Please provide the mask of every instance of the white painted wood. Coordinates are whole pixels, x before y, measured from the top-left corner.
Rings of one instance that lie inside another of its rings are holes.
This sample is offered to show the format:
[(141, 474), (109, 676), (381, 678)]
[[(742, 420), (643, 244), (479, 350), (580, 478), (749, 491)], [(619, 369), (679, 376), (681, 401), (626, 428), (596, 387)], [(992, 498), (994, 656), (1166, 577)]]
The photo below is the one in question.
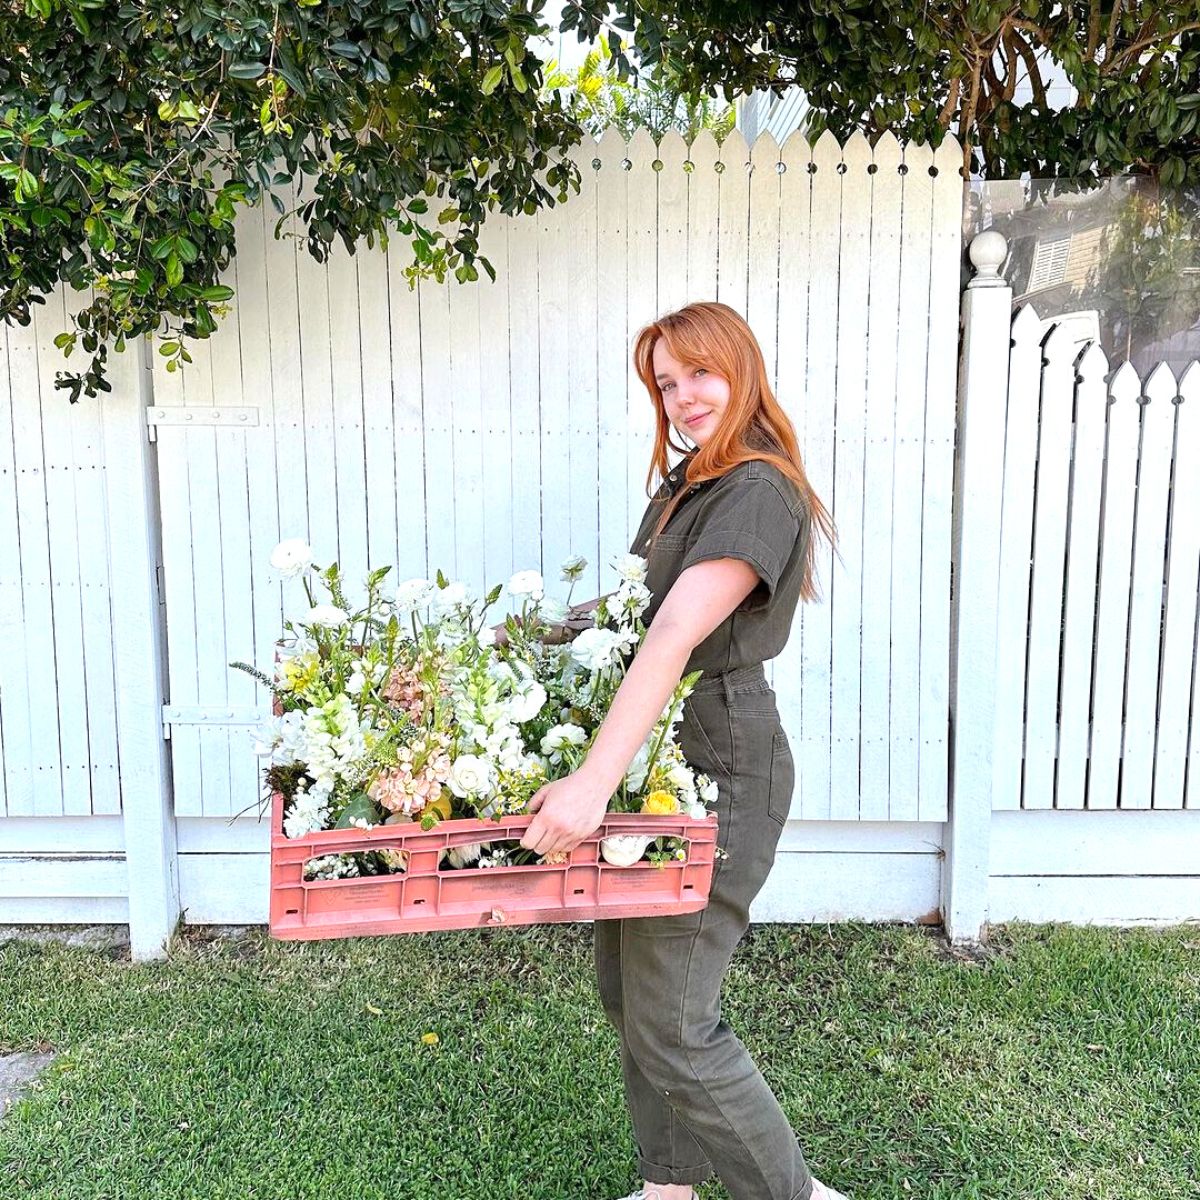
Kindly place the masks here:
[(716, 169), (720, 151), (712, 132), (703, 129), (689, 148), (688, 160), (693, 164), (688, 177), (686, 271), (688, 301), (716, 299), (718, 280), (719, 194), (720, 176)]
[(956, 489), (952, 527), (956, 599), (952, 610), (950, 700), (954, 728), (951, 800), (945, 839), (946, 858), (941, 887), (943, 920), (951, 940), (978, 940), (987, 918), (987, 881), (990, 846), (992, 759), (994, 752), (997, 613), (1004, 469), (995, 451), (1002, 443), (1008, 376), (1010, 288), (1001, 282), (990, 283), (981, 277), (968, 287), (963, 304), (962, 354), (959, 377), (959, 424), (956, 477), (972, 484)]
[[(582, 582), (570, 596), (574, 604), (615, 589), (615, 575), (610, 564), (614, 556), (627, 553), (645, 504), (645, 481), (630, 477), (631, 408), (643, 420), (649, 412), (649, 396), (631, 368), (632, 347), (631, 310), (624, 304), (597, 302), (596, 351), (598, 406), (598, 468), (600, 487), (598, 554), (595, 592)], [(629, 220), (626, 204), (627, 173), (623, 167), (627, 145), (615, 128), (608, 128), (594, 150), (600, 164), (596, 174), (596, 263), (598, 296), (625, 296), (628, 276), (627, 247)], [(509, 238), (516, 236), (516, 224), (510, 228)]]
[(53, 817), (8, 817), (0, 822), (0, 855), (54, 852), (71, 853), (125, 853), (124, 820), (122, 815)]
[[(778, 339), (777, 352), (778, 373), (777, 400), (794, 425), (802, 459), (807, 464), (805, 436), (809, 392), (806, 382), (808, 343), (808, 288), (800, 284), (809, 278), (810, 239), (809, 234), (811, 176), (809, 170), (811, 152), (808, 142), (796, 131), (781, 149), (780, 163), (784, 170), (780, 182)], [(790, 812), (801, 817), (805, 810), (804, 793), (810, 779), (803, 764), (803, 703), (807, 688), (803, 674), (803, 630), (806, 605), (799, 605), (785, 650), (771, 664), (771, 680), (783, 725), (792, 737), (797, 767)]]
[(1086, 812), (1077, 809), (1020, 813), (995, 813), (992, 820), (991, 876), (1164, 876), (1197, 874), (1196, 846), (1200, 844), (1200, 813), (1181, 811)]
[[(565, 414), (569, 414), (566, 464), (568, 471), (569, 535), (570, 553), (583, 555), (589, 562), (574, 599), (586, 599), (601, 594), (598, 560), (599, 507), (601, 499), (598, 440), (600, 399), (597, 387), (597, 310), (600, 304), (597, 286), (597, 172), (592, 163), (597, 151), (592, 139), (585, 139), (569, 155), (579, 170), (581, 193), (572, 196), (564, 207), (564, 217), (572, 243), (572, 251), (566, 256), (567, 274), (566, 330), (570, 348), (567, 357), (567, 390), (560, 400)], [(552, 595), (564, 596), (567, 588), (561, 579), (563, 556), (547, 560), (547, 585)], [(681, 177), (684, 148), (679, 138), (676, 159), (665, 170)], [(686, 203), (681, 193), (674, 208), (686, 213)]]
[[(670, 129), (657, 145), (657, 185), (658, 299), (659, 313), (674, 311), (694, 299), (688, 288), (688, 176), (683, 165), (688, 156), (688, 148), (680, 133)], [(585, 146), (582, 151), (590, 161), (593, 151)], [(580, 205), (582, 218), (586, 217), (586, 210)], [(573, 261), (583, 257), (575, 254)]]
[(898, 338), (896, 438), (893, 492), (893, 523), (891, 645), (892, 718), (890, 725), (890, 816), (894, 819), (915, 819), (919, 814), (920, 676), (923, 480), (925, 453), (926, 381), (933, 199), (932, 152), (928, 145), (906, 144), (903, 151), (900, 304)]
[(110, 588), (113, 606), (112, 648), (117, 690), (116, 720), (120, 762), (131, 954), (136, 961), (160, 958), (179, 916), (179, 905), (172, 779), (178, 787), (178, 772), (172, 773), (161, 731), (161, 708), (165, 697), (166, 665), (155, 570), (163, 552), (156, 503), (166, 492), (158, 487), (155, 458), (145, 433), (144, 410), (153, 396), (149, 343), (142, 340), (108, 361), (112, 392), (105, 394), (101, 408), (105, 460), (115, 468), (106, 472), (106, 521), (120, 550), (111, 563)]
[(1132, 366), (1128, 362), (1119, 367), (1109, 383), (1110, 398), (1104, 487), (1093, 699), (1091, 754), (1087, 806), (1094, 810), (1116, 809), (1123, 736), (1123, 708), (1137, 466), (1140, 419), (1140, 382)]
[(129, 909), (126, 897), (0, 897), (0, 925), (30, 925), (61, 924), (66, 925), (129, 924)]
[(923, 820), (947, 820), (949, 808), (949, 694), (952, 513), (953, 505), (953, 463), (956, 404), (957, 345), (939, 332), (955, 327), (959, 306), (959, 286), (948, 266), (961, 261), (963, 189), (960, 146), (952, 136), (944, 139), (934, 154), (930, 286), (928, 316), (922, 518), (921, 620), (919, 705), (918, 816)]
[(836, 500), (839, 543), (830, 592), (831, 644), (830, 759), (831, 813), (839, 818), (879, 818), (886, 815), (886, 792), (863, 810), (859, 776), (861, 718), (862, 632), (862, 595), (865, 569), (862, 535), (865, 502), (863, 472), (866, 394), (865, 372), (868, 301), (870, 272), (859, 267), (870, 260), (871, 236), (871, 147), (862, 133), (855, 133), (844, 146), (837, 178), (841, 188), (840, 256), (835, 343), (837, 390), (834, 424), (833, 496)]
[[(1200, 364), (1192, 363), (1181, 376), (1176, 424), (1163, 640), (1161, 691), (1158, 712), (1153, 807), (1157, 810), (1181, 809), (1184, 803), (1189, 713), (1193, 671), (1200, 672), (1200, 646), (1196, 645), (1198, 575), (1200, 571)], [(1200, 717), (1192, 717), (1193, 729), (1200, 725)], [(1191, 806), (1200, 810), (1200, 801)]]
[(181, 853), (179, 859), (181, 904), (184, 910), (184, 923), (190, 925), (225, 924), (266, 924), (269, 918), (270, 854)]
[(1054, 807), (1061, 809), (1083, 809), (1085, 802), (1098, 559), (1100, 510), (1107, 409), (1106, 376), (1109, 362), (1098, 344), (1092, 342), (1077, 361), (1073, 462), (1071, 470), (1066, 590), (1061, 675), (1059, 758)]
[(0, 896), (7, 898), (122, 897), (128, 895), (128, 875), (125, 856), (120, 854), (74, 853), (44, 853), (0, 856)]
[(719, 154), (719, 207), (717, 299), (744, 315), (747, 309), (748, 295), (748, 240), (750, 177), (750, 150), (741, 131), (734, 129), (721, 143)]
[(389, 285), (389, 262), (386, 250), (378, 242), (373, 246), (360, 245), (357, 252), (359, 337), (362, 350), (360, 364), (362, 395), (362, 484), (365, 507), (365, 556), (370, 567), (393, 566), (383, 585), (387, 595), (400, 580), (396, 572), (400, 558), (397, 531), (397, 473), (401, 466), (397, 463), (392, 395), (393, 382), (405, 368), (393, 358)]
[(1200, 909), (1200, 875), (1187, 877), (1104, 876), (1100, 877), (1001, 877), (991, 879), (989, 889), (989, 920), (991, 924), (1009, 921), (1044, 923), (1050, 921), (1082, 925), (1165, 927), (1194, 920)]
[[(837, 499), (834, 493), (834, 452), (836, 391), (836, 355), (829, 350), (837, 345), (839, 250), (841, 222), (841, 147), (827, 130), (813, 147), (811, 160), (809, 318), (803, 456), (809, 481), (838, 522)], [(836, 601), (836, 558), (828, 543), (821, 540), (813, 558), (824, 596), (823, 602), (803, 607), (800, 632), (803, 692), (796, 775), (803, 778), (799, 815), (805, 819), (855, 819), (858, 815), (858, 795), (833, 795), (831, 781), (832, 606)]]
[(653, 141), (646, 129), (638, 129), (628, 143), (622, 169), (626, 170), (626, 204), (628, 232), (626, 242), (628, 326), (627, 372), (628, 434), (626, 445), (627, 493), (630, 497), (628, 545), (657, 482), (649, 478), (655, 431), (653, 402), (637, 373), (632, 358), (633, 344), (639, 332), (659, 315), (657, 257), (657, 177), (651, 166), (657, 154)]
[[(890, 809), (890, 728), (893, 699), (891, 684), (891, 597), (893, 538), (892, 506), (896, 428), (896, 329), (899, 297), (902, 197), (900, 169), (903, 151), (889, 130), (875, 144), (868, 188), (871, 196), (869, 299), (865, 370), (865, 439), (863, 473), (861, 627), (862, 672), (865, 683), (861, 695), (861, 785), (860, 812), (863, 820), (886, 820)], [(958, 304), (956, 279), (954, 298)]]
[(1033, 307), (1026, 304), (1017, 313), (1012, 322), (1008, 399), (1004, 430), (1003, 489), (997, 629), (994, 754), (993, 758), (992, 807), (1001, 810), (1020, 810), (1024, 744), (1029, 595), (1032, 554), (1034, 488), (1040, 396), (1042, 323)]
[(1176, 379), (1167, 365), (1161, 362), (1146, 380), (1138, 474), (1126, 692), (1125, 733), (1119, 805), (1122, 809), (1150, 808), (1152, 802), (1155, 734), (1156, 730), (1164, 582), (1167, 507), (1176, 407), (1172, 402), (1177, 393)]
[(1055, 327), (1044, 344), (1031, 595), (1031, 606), (1026, 687), (1026, 743), (1023, 788), (1023, 808), (1053, 808), (1058, 725), (1057, 712), (1071, 434), (1075, 343), (1068, 329)]
[(0, 746), (0, 814), (10, 818), (33, 812), (34, 775), (32, 739), (32, 699), (26, 638), (24, 563), (21, 556), (22, 522), (19, 504), (26, 472), (25, 465), (17, 451), (17, 428), (22, 419), (18, 406), (25, 401), (18, 368), (27, 357), (22, 351), (24, 330), (7, 324), (0, 332), (7, 370), (0, 370), (0, 561), (7, 565), (0, 573), (0, 638), (8, 650), (0, 659)]

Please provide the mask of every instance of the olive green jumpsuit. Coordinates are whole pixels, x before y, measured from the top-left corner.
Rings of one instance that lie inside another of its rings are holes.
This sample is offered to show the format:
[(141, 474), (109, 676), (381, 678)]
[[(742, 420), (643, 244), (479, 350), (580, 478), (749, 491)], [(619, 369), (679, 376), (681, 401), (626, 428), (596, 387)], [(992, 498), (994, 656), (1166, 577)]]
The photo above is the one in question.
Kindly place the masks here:
[(647, 625), (682, 570), (707, 558), (734, 557), (750, 562), (760, 576), (754, 592), (695, 649), (684, 671), (705, 671), (685, 705), (678, 739), (686, 761), (718, 782), (718, 844), (729, 858), (717, 858), (707, 907), (690, 914), (594, 921), (593, 928), (598, 990), (604, 1013), (620, 1034), (626, 1097), (638, 1146), (640, 1175), (654, 1183), (696, 1184), (716, 1173), (734, 1200), (809, 1200), (813, 1180), (789, 1121), (740, 1040), (721, 1018), (720, 987), (733, 953), (749, 923), (749, 906), (767, 878), (790, 807), (795, 764), (762, 663), (780, 653), (788, 639), (798, 598), (811, 519), (792, 480), (762, 459), (740, 464), (718, 480), (687, 486), (684, 473), (690, 456), (677, 465), (648, 506), (630, 552), (646, 556), (649, 537), (667, 498), (681, 485), (689, 489), (648, 555), (647, 583), (653, 598), (643, 618)]

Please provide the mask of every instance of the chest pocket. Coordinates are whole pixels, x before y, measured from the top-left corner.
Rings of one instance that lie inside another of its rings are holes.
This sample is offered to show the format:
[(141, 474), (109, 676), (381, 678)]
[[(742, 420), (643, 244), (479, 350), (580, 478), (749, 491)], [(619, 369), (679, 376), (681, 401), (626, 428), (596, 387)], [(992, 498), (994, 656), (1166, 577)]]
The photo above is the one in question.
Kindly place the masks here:
[(647, 556), (646, 584), (653, 596), (648, 612), (652, 618), (678, 575), (686, 546), (686, 535), (665, 532), (660, 534)]

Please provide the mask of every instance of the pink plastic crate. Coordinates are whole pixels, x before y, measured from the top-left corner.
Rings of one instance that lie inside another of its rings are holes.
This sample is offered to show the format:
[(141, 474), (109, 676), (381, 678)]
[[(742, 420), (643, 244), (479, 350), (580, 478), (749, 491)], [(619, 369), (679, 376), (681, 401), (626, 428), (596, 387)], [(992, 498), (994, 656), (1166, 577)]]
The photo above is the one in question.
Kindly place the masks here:
[[(508, 867), (439, 869), (438, 860), (445, 849), (485, 841), (518, 840), (534, 818), (530, 814), (494, 820), (446, 819), (427, 832), (414, 823), (368, 829), (326, 830), (291, 839), (282, 834), (283, 795), (275, 792), (272, 804), (270, 934), (275, 938), (292, 940), (421, 932), (435, 930), (687, 913), (703, 908), (709, 900), (717, 833), (715, 813), (699, 820), (685, 815), (607, 814), (599, 830), (576, 847), (565, 863)], [(407, 872), (350, 879), (304, 881), (303, 864), (318, 855), (399, 848), (409, 852)], [(627, 833), (676, 836), (687, 841), (688, 859), (659, 866), (644, 861), (622, 868), (602, 859), (598, 843), (606, 836)]]

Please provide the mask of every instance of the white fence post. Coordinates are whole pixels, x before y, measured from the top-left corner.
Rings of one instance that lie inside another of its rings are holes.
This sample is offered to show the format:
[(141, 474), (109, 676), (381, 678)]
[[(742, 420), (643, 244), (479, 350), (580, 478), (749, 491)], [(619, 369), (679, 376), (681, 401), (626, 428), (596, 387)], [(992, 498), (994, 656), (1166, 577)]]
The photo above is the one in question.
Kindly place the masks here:
[(113, 390), (101, 402), (107, 473), (108, 520), (114, 546), (120, 548), (112, 565), (110, 582), (114, 616), (113, 631), (121, 794), (126, 857), (131, 955), (135, 961), (165, 957), (167, 942), (180, 913), (175, 819), (166, 745), (162, 735), (162, 707), (164, 700), (161, 613), (156, 580), (159, 532), (158, 492), (147, 433), (146, 411), (152, 385), (148, 345), (144, 340), (109, 359)]
[(942, 909), (945, 931), (952, 942), (978, 941), (984, 933), (988, 910), (997, 627), (1004, 433), (1007, 403), (1012, 292), (999, 273), (1007, 253), (1006, 240), (996, 231), (986, 231), (973, 239), (968, 253), (976, 271), (964, 297), (953, 533), (954, 582), (952, 592), (950, 706), (952, 725), (951, 791), (942, 882)]

